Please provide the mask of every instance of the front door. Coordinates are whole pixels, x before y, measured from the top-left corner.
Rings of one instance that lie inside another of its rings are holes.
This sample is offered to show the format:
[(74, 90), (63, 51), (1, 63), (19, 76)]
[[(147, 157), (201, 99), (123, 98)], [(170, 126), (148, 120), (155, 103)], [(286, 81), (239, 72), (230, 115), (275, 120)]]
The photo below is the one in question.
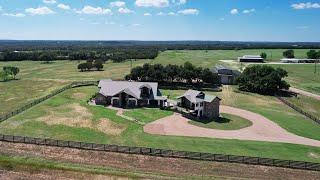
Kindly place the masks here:
[(127, 94), (125, 93), (121, 93), (120, 97), (121, 107), (124, 108), (127, 106)]

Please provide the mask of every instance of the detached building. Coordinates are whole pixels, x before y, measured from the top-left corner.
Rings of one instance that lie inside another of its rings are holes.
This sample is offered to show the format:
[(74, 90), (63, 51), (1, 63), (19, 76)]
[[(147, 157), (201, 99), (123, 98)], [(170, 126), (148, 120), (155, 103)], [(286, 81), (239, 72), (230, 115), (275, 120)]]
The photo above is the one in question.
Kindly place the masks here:
[(207, 95), (205, 93), (198, 91), (192, 90), (188, 90), (188, 91), (184, 93), (185, 94), (177, 98), (178, 100), (178, 106), (185, 108), (191, 112), (191, 114), (200, 118), (217, 119), (218, 119), (220, 115), (219, 112), (219, 108), (221, 99), (215, 96)]
[(230, 84), (234, 84), (235, 79), (242, 74), (240, 72), (224, 66), (220, 65), (216, 65), (213, 69), (211, 69), (212, 72), (218, 74), (218, 75), (220, 79), (221, 84), (230, 85)]
[(320, 62), (320, 60), (316, 59), (304, 59), (288, 58), (284, 58), (279, 61), (282, 63), (315, 63)]
[(106, 105), (104, 106), (111, 105), (117, 107), (125, 108), (146, 107), (164, 107), (167, 102), (167, 97), (163, 96), (162, 95), (158, 88), (158, 83), (146, 82), (139, 82), (117, 81), (113, 81), (108, 79), (106, 80), (101, 80), (98, 86), (100, 89), (98, 94), (95, 99), (95, 103), (98, 105)]
[(238, 61), (241, 62), (254, 62), (259, 63), (264, 62), (264, 58), (263, 58), (259, 55), (245, 55), (242, 57), (238, 57)]

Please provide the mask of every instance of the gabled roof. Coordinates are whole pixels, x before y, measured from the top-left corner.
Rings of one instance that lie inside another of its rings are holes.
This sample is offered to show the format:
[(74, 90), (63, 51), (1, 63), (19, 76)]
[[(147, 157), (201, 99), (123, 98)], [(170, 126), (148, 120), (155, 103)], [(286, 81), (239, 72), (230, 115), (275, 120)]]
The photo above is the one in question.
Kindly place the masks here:
[(141, 88), (143, 87), (147, 87), (151, 89), (152, 89), (153, 95), (154, 97), (152, 98), (156, 99), (160, 98), (161, 94), (158, 90), (158, 83), (148, 82), (139, 82), (119, 81), (113, 81), (109, 79), (105, 79), (107, 80), (102, 80), (100, 81), (98, 86), (100, 89), (99, 93), (105, 96), (114, 96), (120, 93), (124, 92), (138, 99), (141, 97)]
[[(217, 98), (217, 99), (221, 100), (220, 98), (216, 96), (208, 95), (200, 91), (193, 90), (189, 90), (185, 92), (184, 95), (183, 95), (179, 97), (176, 98), (179, 99), (183, 97), (184, 97), (189, 100), (189, 101), (193, 103), (206, 102), (211, 102)], [(204, 98), (198, 96), (202, 94), (203, 94), (204, 96)]]

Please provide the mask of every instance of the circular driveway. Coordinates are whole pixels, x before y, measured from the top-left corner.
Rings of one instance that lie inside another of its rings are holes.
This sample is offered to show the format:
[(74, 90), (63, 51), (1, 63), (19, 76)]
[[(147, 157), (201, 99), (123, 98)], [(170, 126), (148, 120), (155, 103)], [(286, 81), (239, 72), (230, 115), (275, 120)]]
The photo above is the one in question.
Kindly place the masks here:
[(299, 136), (291, 133), (282, 128), (277, 124), (266, 118), (256, 113), (245, 110), (227, 106), (220, 106), (220, 112), (237, 116), (250, 120), (253, 124), (252, 126), (238, 130), (218, 130), (199, 127), (188, 123), (190, 120), (184, 117), (180, 114), (175, 113), (174, 115), (163, 118), (148, 124), (144, 126), (144, 130), (146, 133), (158, 135), (186, 136), (191, 137), (204, 137), (226, 139), (250, 140), (259, 141), (277, 142), (297, 144), (320, 147), (320, 141), (315, 140)]

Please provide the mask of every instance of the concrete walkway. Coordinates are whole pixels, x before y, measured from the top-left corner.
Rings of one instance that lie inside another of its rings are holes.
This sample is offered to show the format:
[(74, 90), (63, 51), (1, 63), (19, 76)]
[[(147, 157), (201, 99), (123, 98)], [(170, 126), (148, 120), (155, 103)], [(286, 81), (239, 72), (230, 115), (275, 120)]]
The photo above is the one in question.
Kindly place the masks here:
[(314, 98), (320, 101), (320, 95), (319, 95), (312, 93), (299, 89), (291, 87), (289, 90), (296, 93), (304, 95), (309, 97)]
[(144, 130), (146, 133), (160, 135), (184, 136), (193, 137), (204, 137), (226, 139), (250, 140), (257, 141), (279, 142), (297, 144), (320, 147), (320, 141), (315, 140), (295, 135), (285, 130), (275, 123), (261, 115), (245, 110), (227, 106), (220, 106), (220, 112), (234, 115), (250, 120), (253, 124), (252, 126), (238, 130), (233, 130), (229, 131), (223, 130), (219, 130), (204, 128), (192, 125), (188, 123), (189, 120), (183, 117), (179, 114), (175, 114), (171, 116), (167, 117), (161, 119), (148, 124), (144, 126)]

